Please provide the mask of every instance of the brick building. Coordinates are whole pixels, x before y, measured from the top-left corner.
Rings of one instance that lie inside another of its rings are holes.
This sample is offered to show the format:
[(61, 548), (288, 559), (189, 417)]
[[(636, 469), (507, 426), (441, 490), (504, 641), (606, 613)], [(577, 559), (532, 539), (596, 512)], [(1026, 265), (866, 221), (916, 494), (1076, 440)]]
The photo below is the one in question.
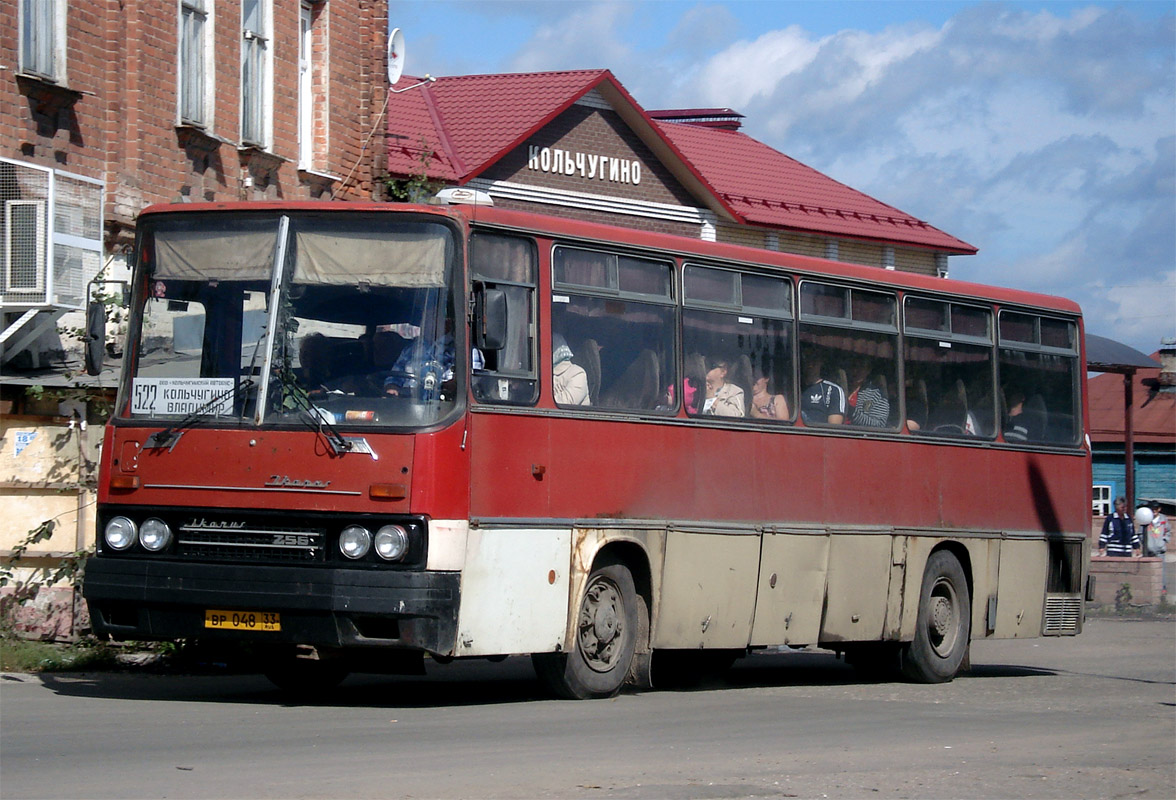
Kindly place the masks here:
[[(141, 208), (160, 201), (370, 199), (385, 157), (379, 120), (385, 100), (388, 0), (0, 0), (0, 319), (0, 501), (9, 512), (0, 526), (0, 558), (48, 519), (51, 535), (25, 554), (17, 579), (31, 568), (53, 566), (66, 554), (84, 549), (92, 538), (93, 472), (101, 426), (86, 424), (99, 397), (112, 391), (113, 369), (94, 380), (80, 375), (80, 340), (68, 331), (81, 325), (88, 284), (103, 269), (103, 278), (125, 278), (124, 255)], [(38, 624), (58, 634), (71, 630), (77, 605), (69, 589), (41, 593)]]
[(136, 215), (147, 204), (172, 200), (317, 199), (371, 199), (373, 160), (382, 165), (380, 136), (368, 138), (384, 104), (387, 0), (178, 0), (172, 4), (134, 0), (0, 0), (0, 196), (5, 208), (0, 299), (4, 309), (4, 363), (11, 368), (35, 363), (53, 347), (42, 338), (61, 314), (81, 307), (86, 285), (105, 261), (132, 241)]
[(441, 77), (418, 90), (391, 96), (387, 121), (388, 172), (411, 185), (427, 181), (485, 191), (497, 206), (870, 265), (934, 275), (947, 275), (949, 256), (975, 254), (976, 248), (910, 215), (827, 177), (741, 132), (741, 115), (727, 108), (645, 111), (608, 70)]

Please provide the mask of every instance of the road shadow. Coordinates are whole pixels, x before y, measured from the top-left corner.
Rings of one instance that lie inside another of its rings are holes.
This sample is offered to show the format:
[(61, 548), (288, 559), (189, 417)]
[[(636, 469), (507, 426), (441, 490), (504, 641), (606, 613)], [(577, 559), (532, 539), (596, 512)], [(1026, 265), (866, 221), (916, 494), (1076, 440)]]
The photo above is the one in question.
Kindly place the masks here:
[[(279, 690), (260, 674), (210, 668), (198, 674), (165, 672), (160, 669), (2, 676), (4, 681), (36, 681), (61, 696), (143, 701), (177, 701), (250, 705), (397, 708), (433, 708), (490, 705), (553, 700), (537, 679), (528, 657), (513, 657), (497, 663), (481, 660), (461, 661), (446, 665), (428, 662), (425, 675), (407, 676), (355, 674), (333, 689), (313, 697), (294, 697)], [(692, 692), (791, 687), (818, 687), (902, 683), (900, 676), (866, 677), (832, 653), (814, 649), (747, 656), (722, 673), (703, 674), (693, 680), (661, 683), (652, 692)], [(1053, 670), (1006, 664), (979, 664), (959, 676), (960, 680), (1003, 678), (1053, 677), (1059, 674)]]

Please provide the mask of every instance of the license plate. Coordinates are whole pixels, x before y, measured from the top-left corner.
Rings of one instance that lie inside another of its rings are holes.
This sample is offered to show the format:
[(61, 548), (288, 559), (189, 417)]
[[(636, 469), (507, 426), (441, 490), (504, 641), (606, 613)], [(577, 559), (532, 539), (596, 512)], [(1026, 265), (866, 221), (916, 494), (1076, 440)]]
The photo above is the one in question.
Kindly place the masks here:
[(212, 610), (205, 610), (204, 627), (210, 629), (217, 629), (247, 631), (259, 631), (272, 632), (281, 630), (280, 619), (280, 614), (272, 612)]

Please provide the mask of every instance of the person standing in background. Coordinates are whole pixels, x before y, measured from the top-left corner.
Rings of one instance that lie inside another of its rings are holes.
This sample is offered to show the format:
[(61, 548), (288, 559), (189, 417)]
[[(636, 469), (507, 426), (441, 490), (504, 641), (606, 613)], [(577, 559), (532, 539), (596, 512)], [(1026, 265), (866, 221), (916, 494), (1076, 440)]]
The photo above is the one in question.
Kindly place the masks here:
[(1126, 499), (1122, 497), (1117, 497), (1114, 503), (1114, 512), (1106, 518), (1099, 539), (1099, 556), (1130, 557), (1137, 551), (1141, 549), (1141, 541), (1135, 526), (1133, 518), (1128, 514)]

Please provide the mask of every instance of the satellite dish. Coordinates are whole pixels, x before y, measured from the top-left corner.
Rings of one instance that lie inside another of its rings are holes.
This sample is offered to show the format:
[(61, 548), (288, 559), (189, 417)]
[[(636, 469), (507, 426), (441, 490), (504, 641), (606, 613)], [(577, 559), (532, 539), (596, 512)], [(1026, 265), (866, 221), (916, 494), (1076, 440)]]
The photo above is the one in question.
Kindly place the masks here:
[(405, 38), (400, 28), (394, 28), (388, 37), (387, 50), (387, 74), (390, 85), (395, 85), (399, 80), (403, 72), (405, 53)]

